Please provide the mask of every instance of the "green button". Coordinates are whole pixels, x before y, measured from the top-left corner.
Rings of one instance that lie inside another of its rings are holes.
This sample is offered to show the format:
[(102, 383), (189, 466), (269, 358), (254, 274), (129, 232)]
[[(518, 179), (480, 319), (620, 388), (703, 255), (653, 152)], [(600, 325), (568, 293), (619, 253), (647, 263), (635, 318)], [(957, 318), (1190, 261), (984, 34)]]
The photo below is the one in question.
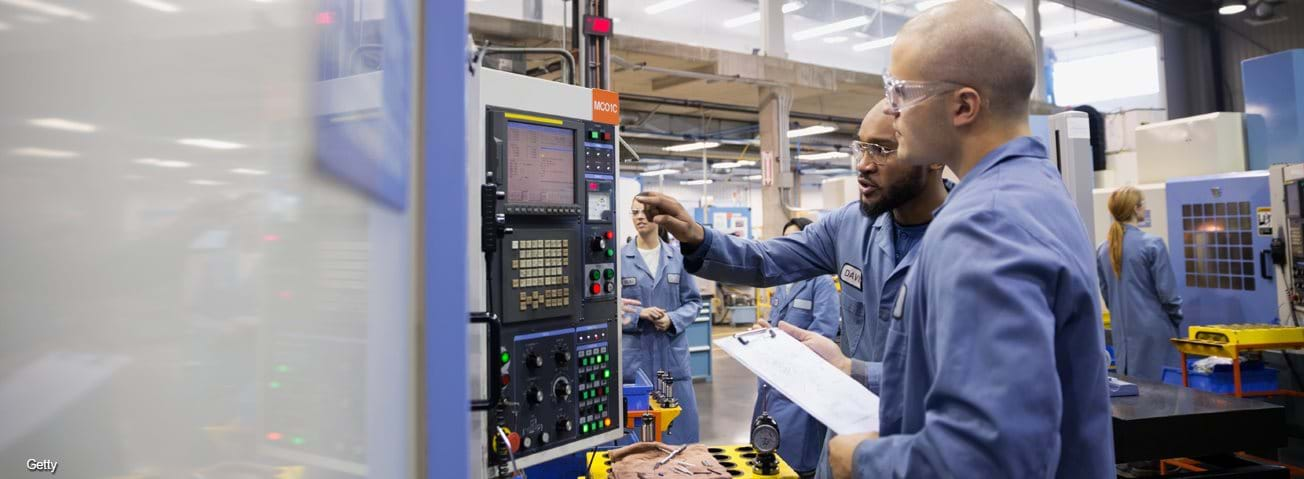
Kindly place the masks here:
[(599, 280), (601, 276), (601, 272), (599, 270), (593, 269), (595, 270), (591, 270), (589, 275), (591, 280), (595, 281)]
[(611, 370), (607, 369), (603, 371), (603, 377), (605, 378), (609, 378), (610, 376), (610, 371)]
[(587, 366), (588, 364), (589, 358), (586, 357), (581, 359), (581, 365), (583, 366)]
[(599, 132), (595, 131), (591, 131), (590, 134), (590, 138), (593, 139), (599, 139)]
[(583, 426), (582, 424), (582, 433), (588, 433), (589, 429), (589, 425), (588, 424), (584, 424)]
[(609, 386), (604, 388), (605, 389), (605, 393), (609, 394), (610, 388)]
[(616, 270), (609, 268), (607, 268), (607, 270), (601, 273), (607, 277), (607, 279), (615, 278), (616, 276)]
[(605, 255), (608, 257), (612, 257), (616, 254), (615, 253), (614, 249), (609, 248), (605, 250)]
[(609, 361), (610, 359), (609, 353), (604, 355), (602, 355), (603, 359), (603, 362)]
[(600, 412), (604, 411), (605, 407), (605, 405), (604, 404), (600, 404), (597, 406), (597, 410)]
[(589, 381), (593, 381), (596, 380), (596, 373), (590, 373), (589, 376)]
[(510, 354), (504, 351), (501, 355), (501, 360), (504, 365), (510, 361)]

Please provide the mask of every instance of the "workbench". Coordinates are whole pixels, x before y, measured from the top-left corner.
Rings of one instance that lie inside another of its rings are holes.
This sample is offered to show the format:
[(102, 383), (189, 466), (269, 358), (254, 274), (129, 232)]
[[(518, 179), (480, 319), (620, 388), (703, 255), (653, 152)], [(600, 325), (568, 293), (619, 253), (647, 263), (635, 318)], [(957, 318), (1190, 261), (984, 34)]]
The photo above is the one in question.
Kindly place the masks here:
[[(1217, 394), (1159, 383), (1129, 376), (1116, 375), (1119, 379), (1136, 384), (1140, 395), (1111, 398), (1115, 461), (1119, 463), (1176, 458), (1192, 458), (1233, 454), (1242, 451), (1273, 451), (1287, 444), (1285, 410), (1280, 406), (1256, 400)], [(1246, 462), (1242, 477), (1289, 477), (1288, 470), (1272, 466), (1257, 466)]]

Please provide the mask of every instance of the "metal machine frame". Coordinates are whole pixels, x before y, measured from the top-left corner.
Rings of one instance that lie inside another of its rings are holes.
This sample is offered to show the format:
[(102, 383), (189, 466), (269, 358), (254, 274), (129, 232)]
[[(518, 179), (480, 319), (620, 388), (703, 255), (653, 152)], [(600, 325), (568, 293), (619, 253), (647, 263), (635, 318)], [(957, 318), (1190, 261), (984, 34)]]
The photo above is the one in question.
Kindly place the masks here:
[(1304, 316), (1304, 263), (1304, 211), (1295, 211), (1287, 205), (1288, 200), (1297, 203), (1304, 200), (1300, 195), (1304, 193), (1300, 188), (1304, 187), (1304, 164), (1274, 165), (1269, 168), (1269, 189), (1271, 200), (1271, 211), (1273, 227), (1273, 257), (1277, 268), (1276, 277), (1278, 316), (1282, 325), (1301, 326), (1299, 318)]

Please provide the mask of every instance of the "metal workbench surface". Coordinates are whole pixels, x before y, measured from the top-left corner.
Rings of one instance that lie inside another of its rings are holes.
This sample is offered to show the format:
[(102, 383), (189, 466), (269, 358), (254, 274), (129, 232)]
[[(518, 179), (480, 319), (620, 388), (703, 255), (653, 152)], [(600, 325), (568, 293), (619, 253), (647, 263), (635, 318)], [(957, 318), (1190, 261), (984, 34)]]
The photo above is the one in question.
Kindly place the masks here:
[(1111, 399), (1114, 433), (1115, 459), (1117, 463), (1180, 457), (1194, 457), (1243, 451), (1273, 451), (1286, 444), (1285, 410), (1280, 406), (1254, 399), (1239, 398), (1153, 382), (1127, 376), (1115, 376), (1122, 380), (1137, 384), (1139, 396), (1117, 397)]

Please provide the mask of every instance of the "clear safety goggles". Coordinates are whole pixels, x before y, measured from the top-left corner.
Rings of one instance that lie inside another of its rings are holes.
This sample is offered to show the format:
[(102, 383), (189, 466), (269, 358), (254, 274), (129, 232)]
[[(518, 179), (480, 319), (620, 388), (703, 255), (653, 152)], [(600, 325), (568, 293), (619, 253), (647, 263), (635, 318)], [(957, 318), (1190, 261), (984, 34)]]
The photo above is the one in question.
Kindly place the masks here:
[(871, 163), (877, 166), (882, 166), (888, 163), (895, 157), (896, 149), (890, 149), (878, 144), (865, 142), (856, 140), (852, 142), (850, 146), (851, 156), (851, 166), (853, 170), (857, 169), (859, 164), (866, 159)]
[(888, 113), (896, 115), (937, 95), (947, 93), (964, 87), (964, 85), (943, 81), (919, 81), (899, 80), (886, 73), (883, 75), (885, 95), (888, 102)]

